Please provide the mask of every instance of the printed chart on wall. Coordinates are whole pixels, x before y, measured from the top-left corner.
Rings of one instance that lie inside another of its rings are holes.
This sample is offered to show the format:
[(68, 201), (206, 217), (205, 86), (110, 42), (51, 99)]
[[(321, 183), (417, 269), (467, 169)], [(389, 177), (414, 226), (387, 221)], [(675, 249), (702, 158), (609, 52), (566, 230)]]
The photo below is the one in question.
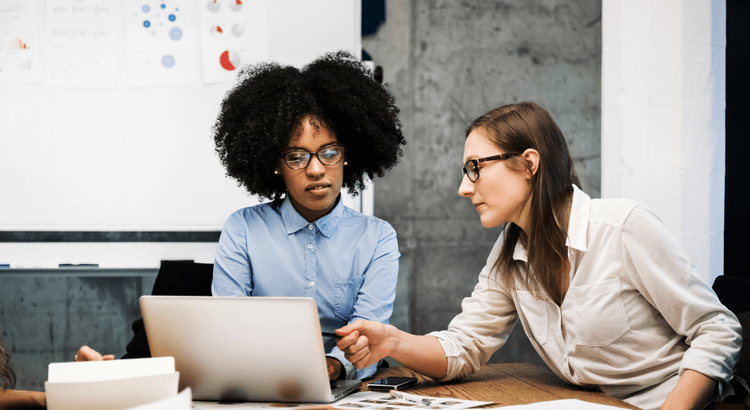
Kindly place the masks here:
[(265, 2), (261, 0), (198, 0), (204, 79), (204, 83), (234, 82), (241, 66), (269, 60), (269, 48), (267, 34)]
[(45, 86), (60, 87), (110, 89), (115, 88), (115, 43), (116, 11), (109, 0), (80, 0), (73, 2), (69, 0), (46, 0)]
[(197, 51), (198, 47), (193, 7), (194, 2), (187, 0), (164, 0), (158, 1), (150, 0), (126, 0), (125, 7), (126, 42), (129, 87), (195, 84), (198, 80), (197, 66), (198, 62)]
[(0, 84), (36, 83), (40, 81), (39, 55), (36, 26), (36, 12), (34, 3), (23, 0), (0, 0)]

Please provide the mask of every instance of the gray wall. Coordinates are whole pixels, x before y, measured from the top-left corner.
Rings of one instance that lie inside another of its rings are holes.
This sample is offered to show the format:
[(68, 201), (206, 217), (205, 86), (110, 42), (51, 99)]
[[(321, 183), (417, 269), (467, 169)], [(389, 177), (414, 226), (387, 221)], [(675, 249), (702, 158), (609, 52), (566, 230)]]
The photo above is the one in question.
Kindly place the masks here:
[[(375, 214), (391, 223), (397, 231), (401, 253), (400, 289), (393, 324), (419, 334), (446, 328), (452, 317), (460, 311), (461, 300), (469, 294), (500, 230), (483, 228), (470, 201), (458, 195), (465, 128), (476, 117), (502, 104), (523, 101), (535, 101), (550, 111), (566, 137), (585, 191), (595, 197), (600, 197), (601, 0), (519, 0), (515, 1), (387, 0), (386, 21), (376, 34), (363, 38), (363, 47), (384, 70), (384, 80), (396, 97), (407, 142), (403, 160), (386, 179), (375, 181)], [(531, 362), (543, 365), (518, 325), (508, 343), (493, 356), (492, 362)]]
[(24, 271), (0, 272), (0, 339), (11, 358), (11, 365), (17, 377), (17, 389), (43, 391), (49, 363), (71, 361), (81, 345), (88, 345), (104, 353), (112, 353), (119, 357), (125, 353), (125, 347), (132, 337), (131, 323), (139, 317), (138, 299), (141, 294), (150, 294), (156, 274), (155, 269), (77, 271), (52, 269), (46, 270), (28, 270)]
[[(457, 195), (464, 139), (463, 130), (474, 118), (501, 104), (531, 99), (549, 110), (566, 135), (585, 191), (597, 198), (600, 192), (600, 136), (601, 0), (517, 0), (511, 1), (387, 0), (387, 19), (377, 34), (363, 39), (363, 46), (384, 69), (384, 77), (397, 100), (407, 142), (403, 160), (388, 177), (375, 182), (375, 214), (391, 223), (397, 231), (402, 255), (398, 295), (392, 324), (419, 334), (446, 328), (452, 317), (460, 311), (460, 300), (469, 295), (499, 230), (483, 228), (470, 201)], [(59, 272), (0, 273), (0, 325), (2, 341), (12, 356), (12, 363), (19, 378), (18, 389), (42, 390), (49, 362), (70, 360), (79, 346), (86, 343), (103, 352), (121, 355), (131, 336), (130, 323), (138, 316), (137, 297), (151, 291), (155, 270), (127, 272), (115, 271), (98, 274)], [(493, 361), (542, 363), (518, 326), (507, 344), (493, 356)]]

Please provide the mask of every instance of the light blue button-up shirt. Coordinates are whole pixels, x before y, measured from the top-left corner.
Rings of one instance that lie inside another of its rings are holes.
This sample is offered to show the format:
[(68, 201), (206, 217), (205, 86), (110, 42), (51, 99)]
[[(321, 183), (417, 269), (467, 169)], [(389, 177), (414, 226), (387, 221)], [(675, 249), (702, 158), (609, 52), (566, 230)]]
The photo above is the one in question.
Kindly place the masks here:
[[(392, 313), (397, 281), (399, 253), (395, 231), (388, 223), (375, 217), (362, 214), (344, 206), (341, 199), (329, 214), (313, 222), (308, 222), (295, 210), (287, 196), (278, 208), (263, 204), (241, 209), (230, 216), (222, 231), (215, 257), (212, 292), (216, 296), (301, 296), (313, 298), (316, 302), (322, 330), (330, 332), (355, 320), (364, 319), (388, 323)], [(324, 338), (326, 353), (338, 359), (345, 367), (347, 378), (366, 378), (376, 371), (375, 365), (361, 370), (355, 369), (336, 346), (334, 338)]]

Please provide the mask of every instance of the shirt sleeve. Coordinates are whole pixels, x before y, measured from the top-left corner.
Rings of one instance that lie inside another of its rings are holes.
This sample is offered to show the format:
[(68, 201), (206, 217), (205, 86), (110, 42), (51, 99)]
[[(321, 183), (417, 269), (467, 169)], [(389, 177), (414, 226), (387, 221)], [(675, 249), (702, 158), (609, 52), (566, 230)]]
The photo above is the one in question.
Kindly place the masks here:
[(699, 274), (680, 245), (658, 218), (646, 206), (636, 206), (623, 224), (622, 239), (624, 263), (631, 264), (630, 279), (639, 292), (659, 311), (676, 333), (685, 336), (685, 342), (689, 347), (682, 359), (680, 374), (686, 369), (697, 371), (709, 377), (724, 382), (721, 391), (732, 377), (734, 365), (738, 359), (742, 343), (741, 328), (737, 318), (719, 301), (717, 296)]
[[(348, 323), (361, 319), (375, 321), (388, 324), (393, 311), (393, 304), (395, 299), (398, 276), (399, 255), (396, 231), (388, 223), (383, 223), (380, 229), (380, 233), (372, 257), (363, 275), (364, 280), (358, 292), (357, 299)], [(351, 363), (344, 358), (344, 354), (335, 346), (330, 355), (335, 357), (341, 361), (347, 371), (347, 379), (362, 379), (370, 376), (375, 373), (378, 365), (373, 365), (364, 369), (357, 370)]]
[(510, 294), (500, 281), (493, 268), (502, 244), (502, 234), (495, 244), (484, 267), (480, 272), (478, 281), (471, 295), (462, 301), (462, 312), (451, 321), (447, 330), (428, 334), (438, 338), (448, 360), (446, 377), (441, 382), (464, 377), (476, 371), (489, 360), (492, 354), (505, 343), (518, 317), (514, 303)]
[(245, 221), (240, 212), (233, 213), (225, 224), (218, 243), (215, 258), (213, 271), (212, 292), (213, 296), (250, 296), (253, 290), (252, 281), (252, 270), (247, 250), (247, 234)]

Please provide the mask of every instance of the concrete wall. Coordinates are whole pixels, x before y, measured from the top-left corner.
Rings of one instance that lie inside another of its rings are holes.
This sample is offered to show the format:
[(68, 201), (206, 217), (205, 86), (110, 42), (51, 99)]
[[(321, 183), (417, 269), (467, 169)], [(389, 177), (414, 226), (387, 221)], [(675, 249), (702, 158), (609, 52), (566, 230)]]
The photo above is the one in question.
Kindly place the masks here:
[[(502, 104), (523, 101), (535, 101), (550, 111), (566, 137), (585, 191), (594, 197), (600, 197), (601, 0), (462, 1), (448, 0), (387, 0), (386, 21), (376, 34), (363, 38), (363, 47), (384, 70), (384, 80), (396, 97), (407, 142), (403, 160), (386, 179), (375, 181), (375, 214), (393, 224), (398, 234), (401, 253), (401, 286), (393, 323), (418, 334), (446, 328), (451, 318), (460, 311), (461, 300), (470, 294), (499, 230), (482, 228), (472, 203), (456, 194), (460, 182), (465, 128), (474, 118)], [(542, 363), (518, 325), (507, 344), (494, 355), (492, 361)]]
[(125, 352), (125, 347), (132, 337), (131, 323), (140, 317), (138, 299), (141, 294), (151, 294), (156, 273), (156, 269), (78, 271), (29, 269), (25, 271), (0, 272), (0, 340), (9, 353), (12, 367), (17, 377), (17, 389), (44, 391), (44, 383), (47, 379), (48, 363), (72, 361), (75, 354), (82, 345), (88, 345), (104, 353), (114, 353), (119, 359)]

